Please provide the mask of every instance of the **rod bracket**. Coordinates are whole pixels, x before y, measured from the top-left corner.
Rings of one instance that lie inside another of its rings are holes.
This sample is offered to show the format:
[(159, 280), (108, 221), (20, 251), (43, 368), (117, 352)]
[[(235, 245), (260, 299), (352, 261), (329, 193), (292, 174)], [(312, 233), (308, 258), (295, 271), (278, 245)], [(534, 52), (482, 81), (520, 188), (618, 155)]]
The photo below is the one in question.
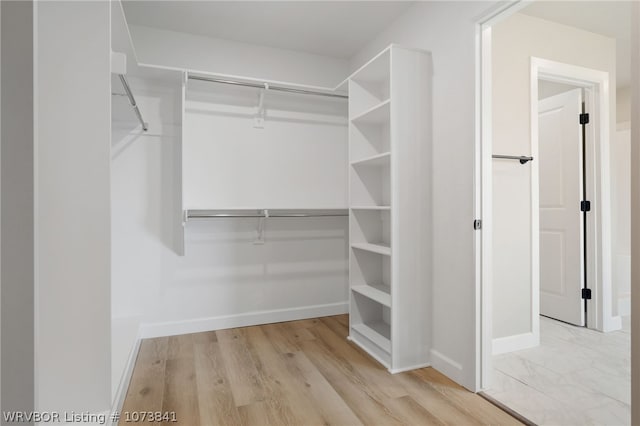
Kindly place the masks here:
[(492, 155), (493, 160), (494, 159), (502, 159), (513, 160), (517, 160), (523, 165), (530, 161), (533, 161), (534, 158), (530, 156), (523, 156), (503, 155)]
[(265, 83), (264, 89), (260, 89), (257, 108), (256, 109), (256, 113), (254, 117), (253, 123), (253, 127), (259, 129), (265, 128), (264, 127), (265, 112), (264, 103), (265, 91), (268, 90), (268, 84)]
[(257, 228), (256, 231), (257, 235), (253, 242), (253, 244), (257, 245), (261, 245), (265, 243), (265, 225), (266, 220), (269, 216), (269, 212), (268, 209), (262, 209), (262, 216), (258, 220)]

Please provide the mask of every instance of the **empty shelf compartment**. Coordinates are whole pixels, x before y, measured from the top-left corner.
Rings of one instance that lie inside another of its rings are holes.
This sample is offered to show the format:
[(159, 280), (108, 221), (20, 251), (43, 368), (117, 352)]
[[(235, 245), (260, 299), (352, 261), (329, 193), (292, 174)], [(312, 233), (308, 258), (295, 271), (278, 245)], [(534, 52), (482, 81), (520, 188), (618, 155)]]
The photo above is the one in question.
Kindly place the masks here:
[(358, 293), (353, 293), (351, 302), (352, 304), (352, 318), (351, 327), (377, 346), (387, 352), (391, 352), (390, 337), (390, 308)]
[(375, 58), (351, 76), (349, 88), (350, 96), (350, 106), (351, 116), (353, 117), (368, 109), (374, 105), (390, 97), (390, 52), (387, 50)]
[(353, 250), (350, 260), (350, 280), (352, 290), (358, 293), (376, 301), (386, 306), (391, 306), (390, 286), (391, 280), (391, 264), (390, 257), (373, 252), (361, 250)]
[(380, 210), (359, 210), (351, 212), (351, 220), (350, 241), (353, 243), (367, 243), (389, 247), (391, 242), (391, 234), (390, 211)]
[(352, 123), (360, 123), (379, 124), (388, 123), (390, 120), (390, 101), (391, 100), (387, 99), (375, 105), (356, 116), (351, 119)]
[(386, 206), (390, 205), (391, 191), (390, 166), (388, 163), (379, 167), (352, 167), (350, 175), (350, 204), (360, 206)]
[(389, 153), (390, 151), (390, 122), (374, 123), (365, 123), (357, 122), (350, 125), (350, 161), (355, 162), (367, 158)]

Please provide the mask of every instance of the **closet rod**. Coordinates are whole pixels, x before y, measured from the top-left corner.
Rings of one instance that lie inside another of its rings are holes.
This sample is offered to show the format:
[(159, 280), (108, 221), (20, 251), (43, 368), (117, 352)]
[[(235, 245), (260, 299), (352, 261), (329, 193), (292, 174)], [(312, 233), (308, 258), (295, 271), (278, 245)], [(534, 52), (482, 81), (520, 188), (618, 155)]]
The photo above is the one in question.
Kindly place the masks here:
[(123, 86), (130, 103), (137, 117), (141, 124), (144, 131), (148, 131), (148, 124), (144, 121), (140, 111), (138, 107), (134, 96), (127, 81), (125, 76), (119, 73), (119, 77)]
[(265, 83), (264, 84), (244, 82), (240, 81), (192, 75), (189, 75), (188, 78), (194, 80), (218, 83), (242, 86), (286, 92), (310, 95), (314, 95), (344, 99), (348, 99), (348, 95), (347, 95), (302, 89), (298, 89), (272, 85)]
[(497, 159), (508, 159), (519, 160), (520, 164), (525, 164), (530, 161), (533, 161), (534, 157), (520, 156), (500, 155), (493, 155), (492, 158)]
[(303, 209), (291, 210), (269, 209), (250, 209), (248, 210), (186, 210), (185, 217), (187, 220), (192, 219), (227, 218), (287, 218), (320, 217), (343, 217), (348, 216), (348, 209), (316, 210)]

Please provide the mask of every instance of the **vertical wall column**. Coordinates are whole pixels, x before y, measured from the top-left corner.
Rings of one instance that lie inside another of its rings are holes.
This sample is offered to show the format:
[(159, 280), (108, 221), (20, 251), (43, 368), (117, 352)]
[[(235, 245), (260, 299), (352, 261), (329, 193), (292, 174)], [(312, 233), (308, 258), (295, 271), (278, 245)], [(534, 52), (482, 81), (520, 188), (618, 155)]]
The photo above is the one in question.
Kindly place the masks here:
[[(631, 220), (631, 313), (631, 332), (632, 346), (631, 350), (632, 370), (632, 378), (631, 401), (632, 413), (631, 424), (635, 425), (640, 424), (640, 223), (636, 220)], [(640, 170), (638, 166), (640, 162), (640, 80), (632, 78), (631, 108), (631, 218), (637, 218), (640, 214)], [(632, 64), (632, 75), (637, 75), (640, 70), (640, 3), (634, 1), (632, 5), (631, 29), (632, 50), (631, 54)]]
[(110, 154), (111, 110), (110, 49), (110, 2), (56, 2), (36, 2), (36, 73), (35, 77), (36, 125), (35, 143), (36, 177), (35, 181), (36, 221), (35, 239), (36, 245), (36, 409), (40, 411), (102, 411), (110, 409), (110, 256)]
[(33, 3), (29, 1), (2, 1), (0, 5), (1, 11), (1, 100), (0, 104), (1, 118), (0, 180), (1, 190), (0, 211), (1, 255), (1, 332), (1, 411), (32, 411), (34, 407), (34, 172), (33, 33)]

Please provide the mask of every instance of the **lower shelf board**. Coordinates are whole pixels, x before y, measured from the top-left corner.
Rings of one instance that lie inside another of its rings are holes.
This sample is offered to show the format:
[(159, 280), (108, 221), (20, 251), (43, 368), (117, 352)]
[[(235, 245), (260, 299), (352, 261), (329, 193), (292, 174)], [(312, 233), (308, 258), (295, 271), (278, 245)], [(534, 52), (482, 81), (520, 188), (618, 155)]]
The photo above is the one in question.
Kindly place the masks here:
[(389, 290), (389, 287), (382, 284), (374, 284), (368, 285), (363, 285), (352, 286), (352, 291), (356, 292), (369, 298), (385, 306), (390, 307), (391, 305), (391, 298)]
[(387, 256), (391, 256), (391, 249), (389, 245), (382, 244), (380, 243), (376, 244), (368, 243), (352, 243), (351, 246), (352, 248), (375, 253)]
[(351, 325), (353, 329), (368, 339), (387, 353), (391, 353), (390, 330), (389, 325), (383, 322), (374, 322), (376, 323), (358, 324)]

